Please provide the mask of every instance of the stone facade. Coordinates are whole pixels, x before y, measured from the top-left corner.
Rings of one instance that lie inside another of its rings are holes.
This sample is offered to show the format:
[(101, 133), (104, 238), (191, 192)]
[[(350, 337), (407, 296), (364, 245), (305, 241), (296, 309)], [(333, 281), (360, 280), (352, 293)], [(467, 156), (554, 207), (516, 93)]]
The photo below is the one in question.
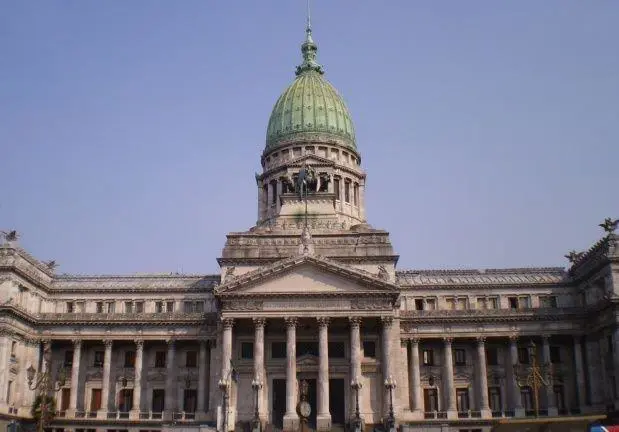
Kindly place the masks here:
[[(360, 420), (367, 430), (394, 417), (396, 424), (415, 430), (487, 430), (496, 418), (522, 417), (536, 413), (547, 415), (598, 413), (619, 405), (619, 333), (617, 306), (619, 302), (619, 239), (612, 229), (585, 254), (571, 256), (571, 267), (481, 270), (399, 270), (388, 232), (369, 226), (365, 216), (365, 175), (350, 127), (340, 132), (315, 126), (281, 138), (273, 131), (261, 159), (264, 172), (256, 175), (258, 189), (257, 224), (247, 231), (230, 233), (219, 259), (221, 274), (208, 275), (71, 276), (55, 274), (53, 265), (41, 262), (19, 247), (16, 235), (6, 234), (0, 249), (0, 416), (28, 419), (36, 392), (28, 387), (28, 368), (44, 369), (43, 353), (51, 349), (51, 379), (56, 380), (64, 370), (67, 380), (56, 390), (57, 416), (51, 427), (66, 430), (92, 430), (233, 429), (245, 427), (257, 416), (262, 425), (298, 431), (300, 423), (297, 407), (300, 383), (306, 383), (311, 410), (309, 426), (323, 431)], [(302, 90), (320, 92), (322, 69), (315, 62), (316, 49), (309, 30), (297, 79), (312, 75), (312, 85)], [(544, 374), (539, 388), (526, 382), (527, 367), (535, 360)], [(333, 105), (299, 105), (298, 109), (342, 109), (343, 101)], [(276, 115), (279, 123), (295, 105), (286, 103)], [(276, 123), (279, 132), (295, 128), (295, 124)], [(330, 97), (339, 97), (329, 86)]]

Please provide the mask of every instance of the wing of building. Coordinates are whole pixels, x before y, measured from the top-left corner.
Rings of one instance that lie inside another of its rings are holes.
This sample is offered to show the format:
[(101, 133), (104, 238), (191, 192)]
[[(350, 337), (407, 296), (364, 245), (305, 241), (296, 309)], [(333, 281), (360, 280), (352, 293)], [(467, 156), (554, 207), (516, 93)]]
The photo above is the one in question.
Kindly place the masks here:
[(613, 228), (585, 254), (572, 255), (571, 268), (524, 268), (485, 270), (396, 270), (397, 258), (387, 231), (370, 226), (365, 217), (365, 179), (351, 116), (343, 99), (326, 79), (317, 58), (317, 47), (308, 28), (295, 78), (276, 101), (268, 125), (261, 173), (256, 175), (258, 218), (251, 230), (229, 233), (219, 261), (222, 273), (213, 275), (68, 276), (55, 274), (52, 264), (41, 262), (19, 247), (16, 235), (9, 233), (0, 249), (0, 412), (4, 419), (28, 421), (33, 403), (41, 411), (36, 395), (48, 392), (57, 401), (44, 406), (57, 414), (46, 427), (58, 431), (154, 431), (168, 428), (233, 430), (259, 424), (264, 428), (298, 430), (306, 416), (308, 428), (323, 430), (396, 424), (413, 431), (487, 430), (501, 418), (595, 414), (619, 404), (619, 336), (617, 314), (619, 283), (619, 253)]

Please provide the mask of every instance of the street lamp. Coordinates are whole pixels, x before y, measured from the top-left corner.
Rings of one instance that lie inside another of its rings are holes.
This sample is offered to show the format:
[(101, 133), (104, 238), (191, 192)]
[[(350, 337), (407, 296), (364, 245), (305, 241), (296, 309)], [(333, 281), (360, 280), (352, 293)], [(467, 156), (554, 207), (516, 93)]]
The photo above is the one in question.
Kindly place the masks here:
[(255, 395), (255, 405), (254, 418), (252, 424), (252, 432), (261, 432), (261, 422), (259, 416), (259, 392), (263, 385), (259, 378), (260, 377), (255, 377), (252, 381), (251, 386), (254, 391)]
[(551, 365), (547, 363), (538, 364), (537, 359), (537, 351), (535, 343), (531, 340), (528, 345), (529, 367), (519, 363), (514, 364), (513, 366), (517, 384), (520, 388), (527, 387), (533, 391), (534, 403), (535, 417), (539, 417), (539, 391), (540, 387), (549, 385), (548, 377), (551, 372)]
[(395, 431), (395, 419), (393, 407), (393, 391), (396, 386), (396, 382), (391, 375), (384, 382), (385, 387), (389, 392), (390, 399), (389, 414), (387, 421), (387, 429), (390, 431)]
[(355, 377), (351, 382), (351, 387), (355, 392), (355, 418), (353, 422), (353, 432), (361, 432), (362, 428), (362, 423), (360, 415), (359, 398), (359, 393), (362, 387), (362, 383), (358, 377)]
[(43, 432), (45, 427), (51, 420), (55, 414), (53, 407), (54, 401), (53, 397), (48, 394), (51, 392), (57, 392), (63, 387), (66, 381), (66, 376), (64, 368), (59, 367), (56, 380), (52, 381), (51, 370), (51, 347), (45, 347), (43, 353), (44, 371), (38, 371), (31, 365), (26, 369), (28, 386), (32, 390), (39, 390), (39, 396), (38, 394), (40, 414), (37, 423), (37, 432)]

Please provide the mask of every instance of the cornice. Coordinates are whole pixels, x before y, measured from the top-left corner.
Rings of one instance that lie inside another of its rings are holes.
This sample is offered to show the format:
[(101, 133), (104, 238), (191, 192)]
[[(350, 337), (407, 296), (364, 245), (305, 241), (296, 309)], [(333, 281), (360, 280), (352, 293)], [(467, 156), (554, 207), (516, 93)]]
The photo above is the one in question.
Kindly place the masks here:
[(569, 275), (577, 282), (587, 279), (590, 275), (598, 270), (612, 261), (619, 261), (619, 256), (616, 255), (617, 243), (619, 240), (617, 234), (609, 234), (597, 242), (579, 258), (575, 261), (568, 271)]
[[(324, 256), (330, 260), (342, 263), (354, 263), (358, 264), (369, 263), (377, 263), (392, 262), (397, 263), (400, 255), (388, 255), (366, 256), (351, 256), (329, 255)], [(220, 266), (233, 265), (267, 265), (272, 264), (282, 259), (282, 257), (264, 257), (254, 258), (240, 257), (238, 258), (230, 257), (216, 259)]]
[(164, 291), (169, 292), (210, 292), (220, 279), (220, 275), (150, 275), (119, 276), (109, 275), (61, 275), (53, 280), (51, 292), (55, 293), (97, 291), (103, 290), (107, 293), (121, 292), (126, 293), (143, 293)]

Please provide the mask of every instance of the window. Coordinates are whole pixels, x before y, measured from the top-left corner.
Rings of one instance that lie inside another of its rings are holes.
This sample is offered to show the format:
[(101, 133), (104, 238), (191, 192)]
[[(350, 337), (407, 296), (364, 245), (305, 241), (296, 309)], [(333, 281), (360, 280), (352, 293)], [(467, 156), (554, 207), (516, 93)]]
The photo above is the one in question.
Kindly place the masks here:
[(344, 191), (345, 195), (345, 201), (346, 203), (350, 203), (350, 183), (349, 181), (345, 181), (345, 187)]
[(194, 368), (197, 367), (197, 351), (190, 350), (192, 351), (186, 351), (186, 367), (190, 367)]
[(271, 184), (271, 206), (275, 206), (277, 201), (277, 182), (275, 181), (271, 181), (270, 186)]
[(165, 401), (165, 390), (163, 389), (153, 389), (152, 394), (152, 411), (156, 413), (160, 413), (164, 411)]
[(62, 388), (61, 391), (61, 407), (60, 411), (66, 411), (69, 409), (70, 403), (70, 399), (71, 389), (69, 388)]
[(158, 301), (156, 302), (155, 303), (155, 313), (162, 313), (163, 311), (163, 302), (159, 301)]
[(456, 308), (459, 310), (464, 310), (468, 309), (467, 300), (467, 299), (463, 297), (464, 298), (459, 298), (457, 299)]
[(454, 298), (447, 298), (446, 301), (446, 306), (448, 310), (454, 310), (456, 309), (456, 305), (455, 300)]
[(477, 309), (487, 309), (487, 301), (485, 297), (478, 297), (477, 300)]
[(539, 307), (542, 308), (556, 308), (557, 306), (557, 300), (556, 296), (540, 296), (539, 299)]
[(9, 404), (12, 402), (11, 399), (12, 389), (13, 385), (13, 381), (11, 380), (8, 381), (7, 389), (7, 393), (6, 398), (7, 404)]
[(501, 392), (499, 387), (488, 387), (489, 402), (490, 408), (492, 412), (501, 412), (502, 410)]
[(272, 342), (271, 347), (271, 356), (273, 359), (282, 358), (286, 358), (286, 354), (287, 350), (286, 346), (286, 342)]
[(135, 302), (135, 312), (138, 313), (143, 313), (144, 311), (144, 302), (140, 301), (139, 302)]
[(204, 303), (201, 301), (185, 301), (183, 304), (183, 309), (185, 313), (202, 313), (204, 309)]
[(185, 412), (192, 413), (196, 412), (197, 402), (197, 391), (194, 389), (185, 389), (184, 392), (183, 408)]
[(436, 308), (436, 300), (432, 298), (433, 299), (426, 299), (425, 301), (425, 305), (427, 310), (435, 310)]
[(340, 179), (336, 177), (334, 179), (334, 186), (335, 198), (336, 200), (340, 200), (341, 199), (340, 192)]
[(241, 342), (241, 359), (250, 359), (250, 360), (254, 358), (253, 352), (254, 346), (253, 342)]
[(64, 367), (72, 367), (73, 361), (73, 350), (66, 350), (64, 354)]
[(530, 387), (525, 387), (521, 388), (521, 403), (525, 411), (532, 411), (533, 407), (532, 392)]
[(125, 313), (133, 313), (133, 303), (130, 301), (126, 301), (125, 304)]
[(438, 396), (437, 389), (431, 388), (425, 388), (424, 391), (424, 408), (425, 412), (430, 412), (439, 411)]
[(498, 359), (498, 348), (493, 346), (487, 346), (486, 349), (486, 356), (487, 364), (490, 365), (497, 365), (499, 364)]
[(115, 302), (107, 302), (107, 312), (110, 313), (115, 313)]
[(432, 349), (423, 349), (422, 352), (423, 365), (426, 366), (433, 366), (434, 364), (433, 351)]
[(466, 365), (466, 354), (464, 349), (456, 349), (454, 350), (455, 364), (457, 366), (462, 366)]
[(509, 307), (511, 309), (517, 309), (518, 307), (518, 301), (517, 297), (508, 297)]
[(363, 347), (364, 357), (369, 358), (375, 358), (376, 356), (376, 345), (375, 341), (365, 341), (364, 339), (363, 343)]
[(131, 351), (125, 351), (124, 362), (124, 367), (133, 368), (135, 365), (135, 351), (129, 350)]
[(318, 343), (316, 342), (302, 341), (296, 343), (296, 353), (297, 357), (305, 355), (309, 355), (318, 356), (319, 352)]
[(189, 313), (193, 312), (193, 302), (189, 301), (185, 301), (183, 304), (183, 308), (185, 313)]
[(345, 346), (344, 342), (329, 342), (328, 345), (329, 354), (328, 358), (345, 358)]
[(69, 313), (73, 313), (74, 311), (74, 303), (72, 302), (66, 302), (66, 312)]
[(16, 341), (12, 341), (11, 344), (11, 353), (10, 353), (12, 358), (15, 358), (16, 354), (17, 343)]
[(354, 185), (353, 192), (353, 203), (356, 207), (358, 205), (359, 201), (359, 186), (356, 182)]
[(551, 363), (556, 364), (558, 364), (562, 362), (561, 357), (561, 351), (559, 346), (550, 346), (550, 359)]
[(529, 364), (530, 360), (529, 353), (529, 351), (527, 347), (518, 347), (518, 360), (520, 364)]
[(96, 302), (96, 313), (103, 313), (104, 311), (104, 306), (103, 302)]
[(194, 305), (194, 312), (199, 313), (203, 313), (204, 311), (204, 302), (202, 301), (196, 301)]
[(171, 313), (174, 312), (174, 303), (173, 301), (170, 301), (166, 302), (166, 311), (167, 313)]
[(524, 309), (530, 308), (530, 300), (528, 296), (520, 296), (518, 299), (518, 304), (519, 308)]
[(565, 402), (563, 387), (562, 385), (556, 385), (554, 386), (553, 387), (553, 391), (555, 400), (555, 404), (560, 414), (565, 412), (566, 409)]
[(133, 389), (121, 389), (118, 395), (118, 411), (123, 412), (127, 412), (131, 411), (133, 403)]
[(415, 299), (415, 310), (424, 310), (424, 304), (423, 299)]
[(469, 406), (469, 396), (468, 389), (464, 388), (457, 388), (456, 390), (457, 410), (460, 412), (465, 412), (469, 411), (470, 407)]
[(498, 299), (495, 297), (491, 297), (487, 299), (487, 308), (490, 309), (497, 309), (498, 307)]
[(166, 366), (166, 352), (164, 351), (157, 351), (155, 354), (155, 367), (162, 368)]
[(102, 395), (102, 390), (100, 389), (91, 389), (90, 410), (92, 412), (97, 411), (101, 409)]
[(104, 352), (102, 351), (95, 351), (94, 354), (94, 359), (93, 366), (96, 367), (102, 367), (104, 363)]

